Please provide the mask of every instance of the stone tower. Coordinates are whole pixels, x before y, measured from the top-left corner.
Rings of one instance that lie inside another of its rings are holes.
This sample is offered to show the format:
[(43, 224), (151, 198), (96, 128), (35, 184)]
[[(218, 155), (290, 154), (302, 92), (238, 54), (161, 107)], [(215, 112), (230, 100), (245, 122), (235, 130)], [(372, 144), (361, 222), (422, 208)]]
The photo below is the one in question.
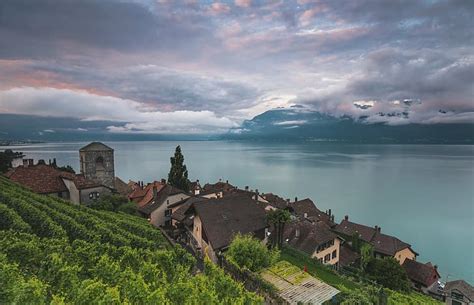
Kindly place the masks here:
[(91, 143), (83, 147), (79, 150), (80, 160), (80, 172), (87, 178), (102, 183), (102, 184), (111, 188), (115, 188), (114, 183), (115, 179), (114, 166), (114, 150), (103, 143), (97, 142), (91, 142)]

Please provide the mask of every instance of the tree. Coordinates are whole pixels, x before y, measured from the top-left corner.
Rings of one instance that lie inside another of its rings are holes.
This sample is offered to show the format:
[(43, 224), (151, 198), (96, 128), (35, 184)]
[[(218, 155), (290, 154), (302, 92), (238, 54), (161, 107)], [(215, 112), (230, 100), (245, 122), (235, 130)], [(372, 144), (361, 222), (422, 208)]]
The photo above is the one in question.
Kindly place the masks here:
[(378, 283), (389, 289), (401, 291), (409, 291), (410, 287), (410, 282), (407, 275), (405, 271), (398, 261), (391, 257), (380, 259), (372, 258), (368, 264), (367, 263), (366, 271), (372, 279), (373, 279)]
[(188, 179), (188, 172), (186, 166), (184, 163), (184, 157), (182, 153), (179, 144), (176, 148), (174, 156), (170, 158), (171, 166), (170, 171), (168, 177), (168, 183), (173, 186), (187, 192), (189, 190)]
[(370, 244), (364, 243), (360, 248), (360, 253), (361, 257), (360, 262), (361, 269), (364, 270), (367, 266), (369, 262), (373, 259), (373, 248)]
[(13, 152), (12, 150), (8, 149), (3, 152), (0, 152), (0, 173), (4, 173), (4, 172), (8, 171), (9, 168), (11, 168), (11, 162), (16, 158), (22, 157), (24, 155), (20, 152)]
[(256, 272), (264, 268), (271, 266), (278, 258), (279, 252), (274, 250), (270, 250), (259, 240), (249, 235), (243, 235), (238, 234), (234, 238), (230, 245), (226, 255), (227, 258), (236, 264), (241, 268), (245, 267), (251, 271)]
[(278, 246), (276, 247), (281, 248), (283, 244), (283, 238), (284, 228), (285, 224), (289, 221), (291, 217), (290, 213), (286, 210), (277, 209), (277, 210), (270, 211), (267, 216), (267, 219), (269, 223), (273, 225), (274, 229), (274, 235), (272, 239), (272, 242), (273, 246)]

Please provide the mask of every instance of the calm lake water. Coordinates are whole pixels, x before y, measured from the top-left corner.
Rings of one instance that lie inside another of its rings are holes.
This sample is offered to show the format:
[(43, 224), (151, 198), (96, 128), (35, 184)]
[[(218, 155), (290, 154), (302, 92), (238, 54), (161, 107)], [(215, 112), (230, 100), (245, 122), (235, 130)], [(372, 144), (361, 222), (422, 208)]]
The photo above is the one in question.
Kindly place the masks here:
[[(164, 142), (105, 142), (115, 149), (115, 161), (116, 175), (125, 181), (129, 179), (149, 181), (167, 177), (169, 169), (169, 158), (173, 153), (176, 145), (181, 144), (191, 179), (200, 179), (201, 183), (216, 181), (220, 178), (240, 187), (249, 186), (262, 192), (272, 192), (287, 198), (311, 198), (321, 210), (332, 209), (338, 222), (347, 214), (353, 221), (382, 227), (382, 232), (394, 235), (411, 244), (420, 255), (419, 260), (423, 262), (430, 261), (439, 265), (444, 281), (449, 274), (449, 280), (464, 278), (474, 285), (474, 146), (412, 145), (354, 145), (319, 143), (291, 144), (280, 144), (233, 142), (190, 142)], [(47, 160), (55, 157), (59, 165), (68, 164), (79, 170), (78, 149), (87, 143), (49, 143), (19, 147), (28, 157)]]

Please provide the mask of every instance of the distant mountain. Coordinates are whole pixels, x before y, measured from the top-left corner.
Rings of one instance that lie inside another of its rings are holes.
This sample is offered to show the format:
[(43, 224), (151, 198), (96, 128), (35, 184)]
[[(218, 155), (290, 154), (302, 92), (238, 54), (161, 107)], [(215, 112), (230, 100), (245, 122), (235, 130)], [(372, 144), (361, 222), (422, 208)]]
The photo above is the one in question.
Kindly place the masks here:
[(124, 126), (126, 122), (108, 121), (84, 121), (76, 118), (60, 117), (48, 117), (31, 115), (5, 114), (0, 114), (0, 141), (13, 141), (17, 140), (26, 141), (90, 141), (94, 140), (107, 141), (142, 141), (165, 140), (204, 140), (211, 139), (216, 136), (200, 135), (181, 135), (153, 134), (127, 133), (112, 133), (106, 128), (109, 126)]
[[(267, 111), (249, 120), (244, 121), (240, 127), (232, 129), (222, 138), (236, 140), (306, 141), (333, 141), (353, 143), (393, 143), (474, 144), (474, 124), (422, 124), (388, 125), (384, 123), (369, 123), (363, 118), (357, 120), (349, 116), (337, 117), (296, 106), (291, 108), (279, 108)], [(395, 114), (385, 114), (389, 116)]]

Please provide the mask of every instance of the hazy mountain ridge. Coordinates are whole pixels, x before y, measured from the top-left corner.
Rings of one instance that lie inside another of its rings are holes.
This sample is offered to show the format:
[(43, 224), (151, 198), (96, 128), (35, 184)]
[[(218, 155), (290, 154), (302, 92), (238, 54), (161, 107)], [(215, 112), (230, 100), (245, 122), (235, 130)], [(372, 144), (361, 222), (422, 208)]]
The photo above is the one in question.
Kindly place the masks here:
[[(240, 127), (231, 129), (224, 139), (249, 140), (296, 141), (307, 140), (322, 141), (335, 141), (355, 143), (425, 143), (474, 144), (474, 124), (417, 124), (389, 125), (385, 123), (368, 123), (365, 117), (355, 119), (349, 116), (338, 117), (298, 107), (280, 108), (267, 111), (249, 120), (244, 121)], [(379, 116), (392, 116), (397, 114), (387, 113), (380, 113)]]

